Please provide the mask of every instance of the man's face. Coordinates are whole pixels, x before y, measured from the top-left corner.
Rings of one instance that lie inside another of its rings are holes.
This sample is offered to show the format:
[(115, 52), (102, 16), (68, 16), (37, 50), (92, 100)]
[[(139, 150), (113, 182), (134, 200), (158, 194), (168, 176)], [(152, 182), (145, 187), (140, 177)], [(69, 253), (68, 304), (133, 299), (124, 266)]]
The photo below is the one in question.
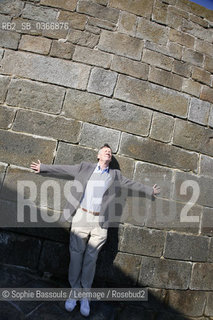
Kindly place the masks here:
[(112, 153), (110, 148), (106, 147), (103, 148), (99, 151), (98, 156), (99, 160), (103, 161), (107, 161), (110, 162), (112, 158)]

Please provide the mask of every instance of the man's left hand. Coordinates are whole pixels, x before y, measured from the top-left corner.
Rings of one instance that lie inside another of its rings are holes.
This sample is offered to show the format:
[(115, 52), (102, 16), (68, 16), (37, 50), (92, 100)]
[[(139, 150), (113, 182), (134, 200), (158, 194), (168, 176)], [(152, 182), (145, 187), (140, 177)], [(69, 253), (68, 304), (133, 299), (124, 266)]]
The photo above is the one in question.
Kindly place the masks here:
[(156, 195), (160, 193), (160, 188), (156, 183), (153, 187), (153, 195)]

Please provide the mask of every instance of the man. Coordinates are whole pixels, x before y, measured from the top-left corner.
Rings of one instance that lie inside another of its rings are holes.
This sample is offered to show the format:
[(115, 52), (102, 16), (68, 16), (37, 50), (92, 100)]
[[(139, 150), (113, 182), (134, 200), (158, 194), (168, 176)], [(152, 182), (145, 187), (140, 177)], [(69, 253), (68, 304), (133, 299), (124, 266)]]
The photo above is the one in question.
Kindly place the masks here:
[[(108, 144), (104, 144), (100, 149), (98, 153), (98, 163), (94, 164), (86, 162), (82, 162), (77, 165), (48, 165), (42, 164), (38, 159), (38, 163), (32, 162), (31, 167), (36, 173), (48, 173), (61, 176), (74, 177), (74, 187), (70, 198), (67, 203), (66, 210), (70, 211), (71, 217), (73, 215), (70, 236), (70, 254), (69, 277), (69, 281), (72, 288), (91, 288), (96, 268), (96, 261), (101, 248), (106, 241), (107, 237), (107, 232), (109, 224), (109, 207), (115, 197), (115, 184), (140, 192), (151, 197), (160, 193), (160, 189), (156, 184), (152, 187), (130, 180), (123, 176), (119, 170), (110, 168), (109, 165), (112, 159), (112, 150)], [(90, 312), (90, 307), (88, 299), (82, 299), (81, 304), (80, 311), (83, 316), (88, 316)], [(76, 306), (76, 299), (68, 299), (65, 303), (66, 310), (71, 312)]]

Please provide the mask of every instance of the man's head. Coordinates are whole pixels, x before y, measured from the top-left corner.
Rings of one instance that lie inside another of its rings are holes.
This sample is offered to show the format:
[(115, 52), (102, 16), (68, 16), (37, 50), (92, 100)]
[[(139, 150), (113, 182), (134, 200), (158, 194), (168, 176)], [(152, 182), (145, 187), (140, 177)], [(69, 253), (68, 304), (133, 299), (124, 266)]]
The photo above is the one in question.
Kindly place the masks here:
[(103, 162), (107, 163), (106, 162), (110, 163), (112, 159), (112, 152), (111, 148), (108, 144), (104, 144), (99, 150), (97, 157), (99, 161)]

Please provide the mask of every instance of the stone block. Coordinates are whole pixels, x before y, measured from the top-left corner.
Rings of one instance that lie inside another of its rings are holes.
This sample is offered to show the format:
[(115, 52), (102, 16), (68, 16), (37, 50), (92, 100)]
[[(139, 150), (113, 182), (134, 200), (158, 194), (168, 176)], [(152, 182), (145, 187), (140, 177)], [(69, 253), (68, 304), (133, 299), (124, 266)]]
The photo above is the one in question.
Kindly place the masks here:
[(57, 86), (47, 84), (43, 84), (38, 82), (26, 80), (18, 79), (12, 79), (9, 88), (7, 95), (6, 103), (9, 105), (23, 108), (32, 109), (45, 112), (57, 114), (60, 112), (65, 93), (65, 89)]
[(85, 90), (89, 76), (90, 70), (89, 66), (60, 59), (38, 55), (31, 53), (20, 52), (10, 51), (6, 51), (4, 57), (2, 60), (2, 73), (11, 73), (14, 75), (18, 76), (51, 83), (80, 89)]
[(121, 11), (118, 26), (118, 32), (124, 33), (134, 37), (136, 33), (137, 20), (137, 16), (133, 14), (123, 11)]
[(38, 6), (28, 3), (27, 2), (22, 12), (22, 16), (23, 18), (27, 18), (33, 20), (41, 21), (46, 22), (54, 22), (57, 20), (58, 10), (56, 9), (50, 8), (48, 7)]
[(175, 29), (180, 29), (181, 26), (184, 19), (188, 19), (189, 16), (188, 12), (182, 10), (178, 8), (173, 6), (169, 6), (168, 8), (167, 15), (167, 22), (168, 26), (169, 26)]
[(41, 161), (46, 162), (51, 162), (53, 158), (56, 145), (56, 142), (52, 140), (43, 139), (26, 135), (0, 130), (0, 138), (1, 142), (0, 149), (0, 161), (8, 162), (9, 163), (28, 167), (32, 160), (40, 157)]
[(149, 20), (143, 18), (139, 18), (136, 33), (136, 37), (143, 39), (145, 39), (158, 44), (165, 45), (167, 44), (168, 38), (168, 29), (165, 27), (158, 24), (154, 22), (148, 21)]
[(117, 23), (119, 16), (119, 10), (112, 8), (114, 6), (107, 7), (100, 5), (97, 3), (80, 0), (78, 3), (77, 8), (77, 12), (78, 12), (92, 16), (96, 18), (103, 19), (107, 20), (114, 23)]
[(160, 53), (145, 49), (143, 52), (142, 61), (151, 65), (154, 66), (167, 70), (171, 71), (173, 63), (173, 58), (167, 56)]
[(118, 99), (137, 104), (142, 106), (154, 108), (156, 110), (162, 111), (170, 114), (175, 115), (182, 117), (186, 117), (188, 108), (188, 97), (180, 93), (173, 90), (161, 87), (161, 86), (149, 83), (142, 80), (132, 78), (127, 76), (119, 75), (117, 84), (114, 96)]
[(101, 33), (101, 29), (95, 26), (93, 26), (89, 24), (87, 24), (85, 28), (85, 30), (91, 33), (93, 33), (97, 35), (99, 35)]
[(63, 117), (55, 116), (34, 112), (22, 110), (18, 110), (15, 121), (12, 130), (20, 132), (26, 132), (31, 134), (49, 137), (60, 140), (76, 143), (79, 141), (80, 130), (81, 128), (81, 123), (77, 121), (71, 119), (67, 119)]
[(196, 98), (192, 98), (191, 101), (189, 110), (188, 119), (199, 124), (207, 125), (208, 123), (209, 114), (211, 105), (209, 102), (205, 102)]
[(148, 78), (149, 65), (139, 62), (135, 61), (122, 57), (114, 55), (113, 58), (111, 68), (111, 70), (131, 76), (137, 78), (145, 80), (149, 79)]
[(54, 164), (69, 164), (67, 165), (73, 164), (77, 164), (83, 161), (97, 162), (97, 155), (98, 151), (93, 149), (77, 145), (73, 145), (62, 142), (59, 142), (59, 146), (57, 150), (56, 158), (55, 159)]
[(68, 117), (79, 120), (109, 127), (124, 131), (146, 136), (148, 135), (151, 122), (152, 111), (138, 106), (122, 102), (112, 99), (106, 98), (86, 92), (79, 91), (70, 89), (72, 90), (68, 90), (65, 100), (63, 109), (62, 114)]
[(14, 0), (12, 1), (5, 1), (0, 3), (0, 12), (4, 14), (9, 15), (16, 17), (18, 17), (21, 13), (24, 6), (24, 2), (20, 2), (19, 0)]
[(207, 300), (206, 304), (205, 313), (203, 313), (207, 316), (212, 316), (213, 314), (213, 294), (212, 292), (208, 292), (207, 295)]
[(203, 311), (205, 304), (206, 297), (206, 293), (202, 291), (197, 291), (187, 290), (183, 291), (177, 290), (169, 290), (168, 295), (168, 303), (169, 307), (173, 308), (178, 312), (185, 315), (185, 316), (198, 317), (203, 315)]
[(196, 39), (195, 44), (195, 50), (200, 52), (206, 55), (209, 55), (209, 57), (207, 56), (205, 56), (209, 58), (213, 56), (213, 45), (210, 43), (206, 41), (204, 40), (206, 39)]
[[(182, 55), (182, 50), (183, 50), (182, 46), (173, 42), (168, 41), (167, 45), (162, 45), (154, 43), (150, 41), (146, 40), (145, 43), (145, 48), (152, 50), (150, 51), (155, 51), (163, 54), (173, 58), (180, 59), (181, 59)], [(178, 61), (179, 60), (174, 60), (174, 62)]]
[(2, 59), (4, 53), (4, 49), (0, 49), (0, 59)]
[(194, 67), (192, 71), (192, 77), (193, 79), (205, 84), (210, 85), (211, 83), (211, 74), (207, 71), (204, 70), (197, 67)]
[(90, 147), (99, 149), (104, 143), (108, 143), (111, 147), (112, 149), (113, 154), (117, 151), (120, 137), (120, 132), (116, 130), (94, 125), (88, 123), (84, 123), (82, 130), (79, 144), (82, 145)]
[(2, 163), (0, 163), (0, 191), (2, 186), (2, 185), (6, 170), (7, 166), (6, 164)]
[(77, 46), (76, 45), (75, 50), (72, 61), (75, 61), (93, 65), (96, 66), (104, 68), (109, 68), (111, 63), (112, 57), (110, 54), (97, 50), (93, 50), (89, 48)]
[(211, 156), (213, 155), (212, 146), (212, 129), (207, 128), (185, 121), (176, 118), (175, 127), (173, 138), (173, 144), (184, 148), (187, 149), (200, 152)]
[(49, 53), (52, 41), (50, 39), (34, 36), (27, 35), (23, 35), (19, 44), (19, 49), (23, 50), (28, 51), (39, 53), (44, 55), (48, 55), (48, 53)]
[(208, 237), (198, 236), (187, 235), (170, 232), (167, 233), (165, 248), (164, 253), (164, 257), (170, 259), (184, 260), (191, 261), (205, 262), (207, 261), (208, 253)]
[(0, 46), (4, 48), (15, 49), (19, 48), (18, 47), (18, 45), (20, 38), (20, 34), (15, 32), (7, 31), (3, 30), (0, 30)]
[(103, 30), (101, 34), (100, 39), (98, 46), (99, 49), (108, 52), (127, 57), (134, 60), (140, 60), (142, 51), (144, 45), (142, 40), (128, 36), (128, 35), (120, 33), (113, 33), (109, 31)]
[(32, 237), (28, 237), (9, 232), (1, 231), (0, 234), (0, 252), (2, 259), (1, 258), (2, 263), (6, 264), (17, 265), (27, 267), (31, 269), (37, 269), (41, 247), (41, 240)]
[(213, 59), (210, 55), (210, 58), (207, 54), (205, 57), (204, 66), (206, 70), (212, 73), (213, 73)]
[(15, 109), (4, 106), (0, 106), (0, 128), (3, 129), (7, 129), (11, 128), (13, 120), (15, 116)]
[(95, 67), (94, 69), (93, 67), (89, 80), (88, 87), (88, 91), (91, 92), (98, 94), (101, 94), (109, 97), (112, 96), (115, 86), (117, 79), (117, 73), (111, 71), (105, 70), (101, 68)]
[(116, 24), (113, 23), (109, 21), (102, 19), (100, 19), (92, 17), (88, 17), (88, 23), (89, 25), (97, 27), (102, 29), (111, 30), (115, 30), (116, 28)]
[(174, 29), (170, 29), (169, 36), (169, 40), (175, 42), (176, 42), (185, 47), (193, 49), (194, 48), (195, 38), (192, 36), (186, 33), (184, 33), (180, 31)]
[(187, 171), (194, 170), (197, 168), (197, 156), (195, 153), (189, 152), (177, 147), (149, 139), (134, 136), (126, 133), (122, 133), (121, 145), (118, 153), (126, 155), (133, 158), (157, 164), (164, 165), (169, 167), (176, 168)]
[(193, 65), (199, 66), (202, 67), (204, 58), (203, 54), (190, 49), (185, 49), (183, 53), (182, 61), (183, 59), (183, 61), (191, 63)]
[[(41, 33), (42, 36), (45, 37), (53, 39), (66, 39), (68, 36), (69, 29), (67, 27), (64, 26), (58, 29), (54, 28), (44, 28)], [(38, 28), (37, 33), (41, 31)], [(57, 24), (59, 22), (52, 22)], [(34, 20), (29, 20), (32, 21)]]
[(209, 117), (209, 124), (208, 122), (209, 126), (213, 128), (213, 106), (211, 106)]
[(126, 157), (118, 156), (116, 154), (115, 158), (118, 162), (120, 169), (123, 175), (128, 178), (131, 179), (133, 178), (134, 168), (135, 168), (135, 164), (134, 160), (130, 159)]
[(212, 274), (213, 270), (213, 263), (195, 263), (193, 266), (192, 271), (191, 280), (189, 288), (192, 290), (213, 290)]
[(134, 175), (134, 179), (139, 182), (143, 184), (147, 184), (151, 186), (155, 184), (160, 185), (161, 189), (160, 197), (170, 199), (171, 197), (173, 185), (172, 181), (173, 171), (170, 169), (164, 167), (137, 161), (135, 170)]
[(0, 24), (1, 28), (0, 29), (2, 30), (4, 29), (3, 25), (4, 27), (4, 23), (12, 22), (11, 21), (12, 17), (6, 15), (0, 14)]
[[(209, 208), (205, 207), (203, 210), (203, 212), (201, 224), (201, 232), (204, 236), (205, 235), (212, 237), (213, 235), (213, 208)], [(207, 194), (208, 196), (208, 193)]]
[(207, 87), (208, 86), (203, 86), (201, 91), (200, 98), (201, 99), (207, 101), (211, 103), (213, 103), (213, 88)]
[(148, 286), (153, 287), (157, 287), (169, 289), (187, 289), (189, 285), (191, 270), (191, 263), (187, 262), (176, 261), (164, 259), (146, 257), (142, 257), (142, 261), (140, 273), (139, 278), (139, 282), (143, 287)]
[(149, 76), (148, 78), (150, 82), (153, 82), (159, 84), (163, 86), (168, 87), (175, 90), (181, 91), (182, 87), (183, 78), (170, 72), (156, 68), (152, 67), (150, 69)]
[(195, 23), (189, 20), (184, 19), (181, 27), (181, 31), (182, 31), (202, 40), (205, 39), (205, 41), (207, 41), (211, 43), (212, 39), (212, 34), (211, 30), (204, 28), (198, 24)]
[(172, 70), (173, 72), (185, 77), (189, 77), (191, 73), (191, 65), (188, 63), (182, 61), (174, 60), (173, 68)]
[(208, 260), (209, 262), (213, 262), (213, 238), (211, 238), (210, 241), (209, 252), (208, 256)]
[(56, 275), (65, 275), (68, 273), (69, 261), (69, 249), (68, 244), (61, 243), (53, 241), (49, 241), (47, 240), (43, 242), (43, 244), (41, 254), (39, 262), (39, 271), (52, 273)]
[(153, 4), (153, 2), (155, 1), (151, 0), (147, 2), (146, 0), (137, 0), (133, 2), (130, 0), (110, 0), (109, 4), (111, 8), (112, 7), (120, 9), (120, 10), (130, 12), (143, 17), (149, 18), (151, 15)]
[(183, 82), (182, 91), (188, 93), (197, 97), (201, 96), (200, 95), (201, 89), (202, 88), (200, 83), (197, 82), (193, 80), (189, 79), (183, 79)]
[(50, 56), (67, 59), (71, 59), (74, 53), (75, 47), (72, 43), (65, 42), (53, 40), (50, 52)]
[(70, 29), (67, 38), (67, 40), (75, 44), (77, 44), (81, 46), (85, 46), (90, 48), (94, 48), (98, 43), (99, 39), (99, 35), (94, 34), (90, 32), (77, 30), (72, 29), (71, 31)]
[(200, 175), (202, 175), (206, 176), (211, 177), (213, 178), (213, 158), (211, 157), (206, 156), (201, 154), (200, 159)]
[(174, 127), (174, 118), (164, 114), (155, 112), (154, 113), (152, 121), (152, 125), (150, 135), (151, 138), (164, 142), (169, 142), (171, 141)]
[(69, 24), (69, 28), (74, 29), (84, 30), (87, 22), (88, 17), (86, 15), (82, 14), (80, 14), (76, 12), (60, 11), (59, 14), (58, 19), (59, 23), (61, 22), (65, 22)]
[(164, 2), (158, 0), (157, 2), (156, 0), (154, 7), (153, 6), (152, 16), (152, 20), (164, 25), (168, 24), (167, 23), (167, 16), (168, 4)]
[(195, 23), (200, 25), (201, 26), (205, 28), (209, 28), (209, 24), (208, 21), (204, 20), (204, 19), (193, 14), (190, 14), (189, 16), (189, 20), (190, 20)]
[(74, 11), (76, 7), (77, 1), (78, 0), (63, 0), (65, 1), (57, 0), (41, 0), (40, 3), (41, 5), (45, 5), (47, 6), (59, 8), (71, 11)]
[(9, 83), (10, 81), (10, 77), (8, 77), (0, 75), (0, 103), (3, 103), (5, 101), (6, 95), (8, 88)]
[(124, 233), (123, 240), (121, 243), (120, 251), (128, 253), (158, 257), (162, 255), (164, 245), (165, 237), (165, 233), (161, 231), (157, 230), (151, 230), (132, 226), (128, 226), (124, 228)]

